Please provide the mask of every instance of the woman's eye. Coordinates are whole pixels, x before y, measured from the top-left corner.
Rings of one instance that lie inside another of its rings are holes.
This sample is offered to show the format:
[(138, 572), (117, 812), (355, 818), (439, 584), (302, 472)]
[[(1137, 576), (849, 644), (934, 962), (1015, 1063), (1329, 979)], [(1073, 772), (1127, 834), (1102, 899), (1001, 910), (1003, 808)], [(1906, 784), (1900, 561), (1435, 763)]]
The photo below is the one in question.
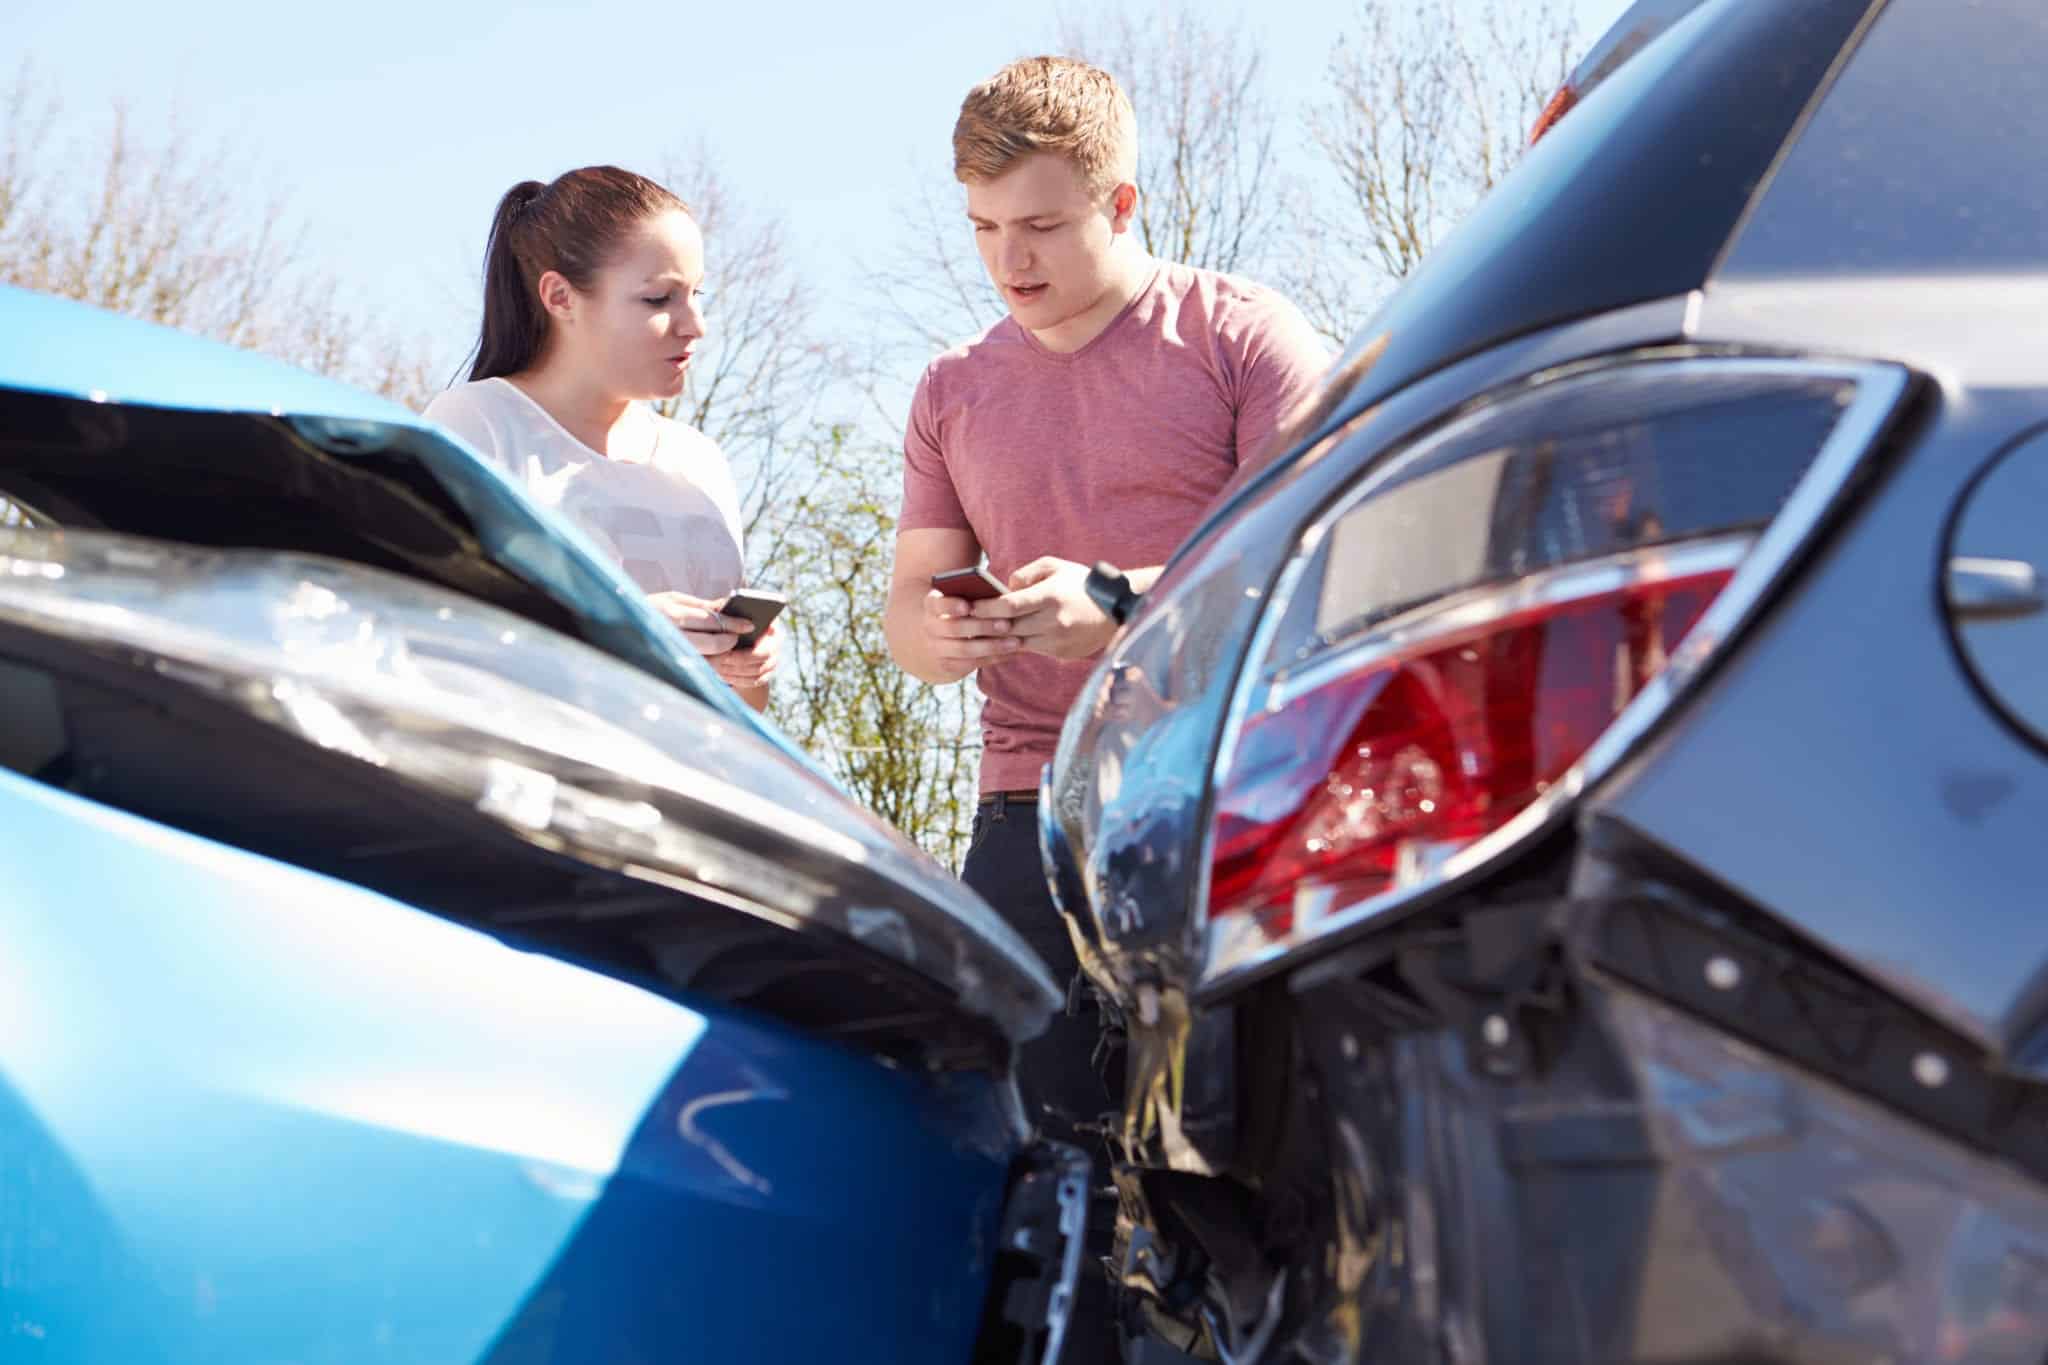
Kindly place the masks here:
[(673, 297), (672, 293), (665, 293), (657, 297), (643, 297), (643, 302), (652, 307), (659, 307), (670, 303)]

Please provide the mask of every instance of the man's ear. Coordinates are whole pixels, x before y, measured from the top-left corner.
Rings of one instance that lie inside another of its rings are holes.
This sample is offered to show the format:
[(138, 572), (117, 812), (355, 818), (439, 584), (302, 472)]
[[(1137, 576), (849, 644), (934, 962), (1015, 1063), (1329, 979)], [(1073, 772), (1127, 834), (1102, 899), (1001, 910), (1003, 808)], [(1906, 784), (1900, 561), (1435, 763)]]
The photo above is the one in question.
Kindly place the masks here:
[(567, 278), (558, 272), (550, 270), (542, 273), (536, 284), (536, 291), (540, 304), (550, 318), (562, 324), (573, 320), (577, 293)]
[(1128, 230), (1134, 217), (1138, 195), (1136, 184), (1125, 182), (1117, 186), (1112, 193), (1110, 204), (1112, 212), (1112, 231), (1120, 233)]

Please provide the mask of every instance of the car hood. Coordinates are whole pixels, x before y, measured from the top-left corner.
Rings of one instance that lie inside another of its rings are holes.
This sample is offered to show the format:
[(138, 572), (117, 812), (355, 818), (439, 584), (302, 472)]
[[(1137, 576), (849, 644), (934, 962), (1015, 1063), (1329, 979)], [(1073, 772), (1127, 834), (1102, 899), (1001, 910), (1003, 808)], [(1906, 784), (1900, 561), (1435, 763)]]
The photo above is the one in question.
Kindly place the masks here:
[(968, 1034), (1036, 1035), (1060, 998), (1041, 961), (979, 898), (883, 823), (778, 751), (638, 669), (507, 614), (389, 574), (304, 555), (202, 549), (95, 532), (0, 529), (0, 764), (112, 806), (354, 882), (535, 947), (762, 1009), (855, 1041), (886, 1036), (918, 1055), (1000, 1059)]
[(224, 547), (310, 551), (397, 572), (467, 594), (577, 637), (680, 688), (803, 762), (804, 755), (735, 696), (645, 601), (639, 589), (569, 521), (531, 503), (499, 470), (449, 433), (393, 402), (316, 376), (273, 359), (32, 291), (0, 286), (0, 427), (0, 496), (44, 513), (51, 522)]

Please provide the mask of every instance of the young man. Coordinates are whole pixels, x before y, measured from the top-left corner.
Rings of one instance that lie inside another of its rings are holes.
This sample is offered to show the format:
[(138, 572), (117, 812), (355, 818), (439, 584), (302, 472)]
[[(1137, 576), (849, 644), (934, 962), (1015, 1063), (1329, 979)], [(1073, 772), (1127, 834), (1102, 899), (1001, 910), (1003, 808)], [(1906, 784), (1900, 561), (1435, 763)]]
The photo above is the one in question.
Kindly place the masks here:
[[(893, 657), (910, 673), (938, 685), (976, 674), (985, 697), (979, 809), (963, 875), (1061, 975), (1072, 975), (1076, 959), (1040, 872), (1031, 802), (1066, 712), (1115, 627), (1083, 591), (1089, 564), (1110, 560), (1142, 591), (1222, 489), (1264, 453), (1281, 422), (1313, 392), (1330, 356), (1300, 313), (1270, 290), (1228, 276), (1153, 260), (1134, 236), (1136, 137), (1132, 107), (1109, 75), (1078, 61), (1042, 56), (1013, 63), (968, 93), (953, 133), (955, 167), (982, 262), (1010, 311), (1006, 320), (930, 363), (915, 392), (906, 438), (905, 491), (885, 626)], [(1093, 1120), (1114, 1102), (1090, 1069), (1094, 1024), (1065, 1018), (1023, 1054), (1019, 1077), (1034, 1117), (1050, 1135), (1071, 1138), (1073, 1120)], [(1009, 593), (974, 604), (932, 590), (932, 574), (975, 564), (983, 556)]]

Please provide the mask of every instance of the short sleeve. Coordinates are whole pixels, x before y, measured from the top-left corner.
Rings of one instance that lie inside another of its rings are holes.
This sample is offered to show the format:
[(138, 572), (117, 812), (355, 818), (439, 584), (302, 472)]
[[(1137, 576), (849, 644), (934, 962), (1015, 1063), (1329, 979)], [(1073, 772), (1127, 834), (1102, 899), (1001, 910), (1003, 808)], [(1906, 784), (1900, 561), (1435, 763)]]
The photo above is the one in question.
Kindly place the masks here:
[(1259, 317), (1240, 334), (1241, 355), (1236, 424), (1236, 451), (1239, 480), (1281, 454), (1273, 445), (1277, 434), (1297, 412), (1303, 409), (1319, 388), (1333, 358), (1329, 347), (1294, 305), (1274, 292), (1263, 290)]
[(929, 368), (921, 378), (913, 397), (904, 439), (904, 495), (897, 528), (899, 532), (925, 529), (972, 530), (948, 467), (932, 389), (933, 374)]

